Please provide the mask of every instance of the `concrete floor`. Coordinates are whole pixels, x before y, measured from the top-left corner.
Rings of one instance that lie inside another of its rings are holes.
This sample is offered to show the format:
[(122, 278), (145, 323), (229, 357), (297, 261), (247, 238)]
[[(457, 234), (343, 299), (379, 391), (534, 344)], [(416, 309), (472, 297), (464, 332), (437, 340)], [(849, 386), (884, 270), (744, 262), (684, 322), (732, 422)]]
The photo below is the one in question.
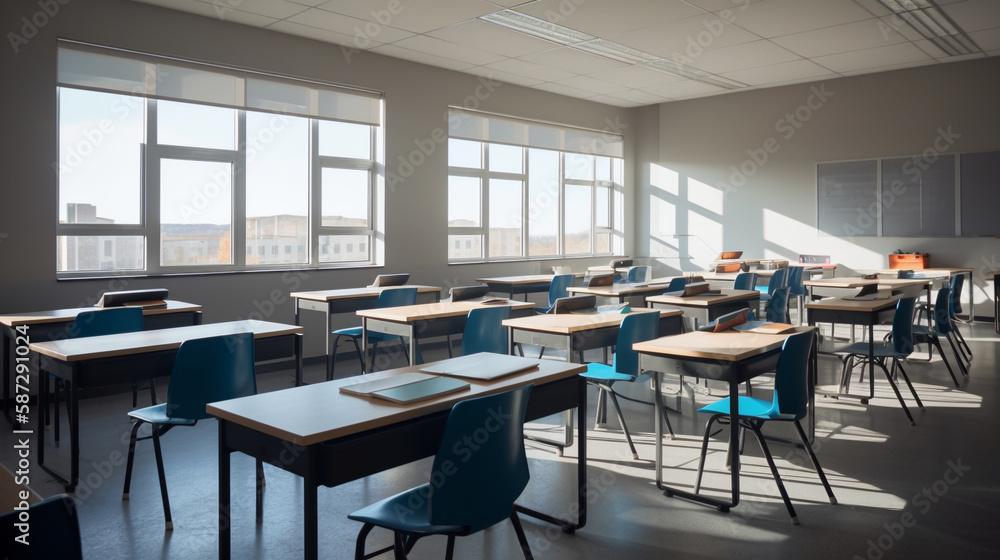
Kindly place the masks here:
[[(835, 558), (877, 560), (954, 557), (969, 559), (1000, 557), (1000, 435), (1000, 385), (997, 373), (1000, 339), (989, 324), (961, 327), (975, 354), (969, 378), (956, 390), (938, 357), (932, 363), (912, 362), (907, 368), (926, 409), (911, 406), (918, 425), (910, 426), (883, 377), (876, 380), (877, 398), (866, 406), (854, 400), (817, 399), (816, 450), (840, 504), (832, 505), (801, 452), (786, 444), (770, 445), (802, 524), (792, 526), (757, 444), (750, 438), (744, 458), (741, 504), (729, 514), (663, 495), (654, 486), (651, 407), (622, 401), (641, 459), (633, 461), (613, 414), (606, 430), (588, 429), (590, 496), (588, 525), (571, 537), (535, 520), (521, 517), (537, 559)], [(84, 555), (88, 559), (207, 559), (217, 557), (217, 432), (213, 420), (174, 430), (162, 439), (174, 521), (174, 530), (165, 532), (151, 442), (139, 443), (130, 501), (121, 501), (129, 423), (130, 394), (90, 398), (81, 404), (82, 438), (81, 483), (77, 490)], [(244, 455), (233, 455), (233, 558), (285, 559), (302, 558), (301, 480), (268, 466), (264, 525), (254, 522), (253, 461)], [(354, 539), (361, 525), (346, 519), (350, 511), (427, 480), (428, 459), (334, 488), (319, 489), (321, 558), (353, 558)], [(529, 444), (531, 481), (520, 502), (558, 515), (568, 515), (572, 503), (576, 447), (559, 458), (547, 448)], [(682, 414), (670, 417), (679, 437), (666, 443), (664, 479), (678, 486), (693, 484), (704, 418), (693, 413), (692, 396), (681, 399)], [(520, 558), (512, 528), (505, 523), (457, 542), (457, 558), (507, 559)], [(727, 494), (728, 474), (724, 468), (724, 438), (711, 443), (703, 492), (720, 496)], [(411, 558), (443, 558), (444, 538), (429, 538), (417, 544)], [(260, 374), (261, 392), (291, 386), (290, 371)], [(820, 356), (820, 385), (831, 385), (839, 374), (839, 360)], [(35, 465), (31, 484), (43, 497), (62, 491)], [(0, 461), (10, 468), (14, 463), (10, 432), (3, 430)], [(647, 385), (622, 386), (622, 393), (649, 400)], [(347, 375), (358, 370), (356, 361), (344, 357), (337, 374)], [(724, 391), (721, 385), (713, 386), (714, 397), (695, 393), (698, 406), (709, 403)], [(424, 349), (426, 361), (446, 357), (442, 346)], [(372, 545), (390, 543), (388, 534), (375, 531), (369, 540)], [(46, 451), (67, 464), (68, 445)], [(323, 369), (310, 366), (305, 380), (321, 381)], [(766, 396), (767, 382), (762, 380), (754, 388)], [(597, 391), (589, 401), (592, 422)], [(159, 384), (159, 395), (166, 395), (166, 383)], [(555, 429), (542, 423), (533, 428)]]

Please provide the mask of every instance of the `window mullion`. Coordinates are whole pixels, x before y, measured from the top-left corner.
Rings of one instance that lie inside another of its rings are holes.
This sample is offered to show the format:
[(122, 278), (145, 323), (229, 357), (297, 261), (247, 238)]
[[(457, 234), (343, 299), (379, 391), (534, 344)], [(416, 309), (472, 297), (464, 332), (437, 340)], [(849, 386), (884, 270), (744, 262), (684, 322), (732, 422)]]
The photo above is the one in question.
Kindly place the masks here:
[(149, 98), (146, 102), (146, 135), (143, 147), (144, 190), (145, 200), (145, 223), (147, 231), (145, 248), (146, 252), (146, 270), (151, 273), (157, 273), (161, 272), (160, 261), (160, 250), (162, 239), (160, 209), (160, 158), (154, 156), (156, 151), (155, 146), (157, 135), (157, 101)]
[(246, 253), (247, 241), (246, 237), (247, 207), (246, 179), (247, 167), (247, 137), (246, 112), (241, 110), (237, 112), (237, 148), (232, 173), (232, 231), (230, 247), (232, 253), (233, 265), (239, 269), (244, 269), (246, 265)]

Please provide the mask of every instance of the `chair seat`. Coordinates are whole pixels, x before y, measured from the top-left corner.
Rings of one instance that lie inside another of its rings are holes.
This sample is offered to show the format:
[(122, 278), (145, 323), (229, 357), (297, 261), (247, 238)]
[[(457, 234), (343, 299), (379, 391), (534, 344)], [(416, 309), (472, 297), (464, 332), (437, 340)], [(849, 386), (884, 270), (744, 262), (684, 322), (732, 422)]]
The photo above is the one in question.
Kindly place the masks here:
[(599, 363), (588, 363), (586, 372), (580, 374), (581, 377), (597, 381), (624, 381), (629, 382), (634, 381), (637, 377), (630, 375), (616, 372), (612, 366)]
[(169, 417), (166, 413), (166, 402), (156, 405), (128, 412), (128, 416), (148, 423), (163, 425), (174, 425), (193, 426), (197, 423), (196, 419), (179, 418)]
[(449, 534), (462, 536), (468, 533), (468, 527), (459, 525), (432, 525), (428, 520), (428, 495), (430, 491), (430, 484), (425, 484), (387, 498), (356, 511), (348, 515), (349, 519), (371, 524), (392, 530), (418, 535), (430, 535)]
[[(350, 327), (336, 330), (332, 332), (333, 335), (340, 336), (346, 336), (360, 339), (364, 330), (360, 327)], [(380, 342), (394, 340), (398, 339), (399, 337), (395, 335), (389, 335), (381, 333), (369, 331), (368, 336), (368, 340), (372, 342)]]
[[(874, 356), (877, 358), (891, 358), (904, 359), (911, 354), (907, 352), (897, 352), (891, 346), (887, 346), (877, 343), (874, 347)], [(869, 350), (869, 346), (867, 342), (857, 342), (840, 349), (835, 350), (835, 354), (851, 354), (863, 356), (868, 356)]]
[[(739, 417), (754, 418), (765, 420), (786, 420), (790, 421), (795, 420), (794, 416), (786, 414), (782, 414), (772, 411), (772, 402), (745, 396), (739, 396), (737, 401), (738, 413)], [(706, 406), (697, 411), (701, 413), (721, 414), (730, 415), (730, 398), (727, 397)]]

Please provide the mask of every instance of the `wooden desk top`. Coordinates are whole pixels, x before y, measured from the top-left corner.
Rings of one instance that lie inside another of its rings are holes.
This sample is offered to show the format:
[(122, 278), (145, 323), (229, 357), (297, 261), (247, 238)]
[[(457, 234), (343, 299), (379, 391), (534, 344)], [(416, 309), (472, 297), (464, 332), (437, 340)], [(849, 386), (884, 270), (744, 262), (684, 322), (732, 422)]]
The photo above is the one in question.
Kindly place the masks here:
[[(508, 319), (502, 322), (503, 326), (524, 330), (568, 335), (577, 332), (619, 326), (623, 318), (629, 314), (653, 312), (658, 310), (646, 308), (639, 308), (626, 313), (615, 312), (605, 313), (580, 313), (546, 314)], [(679, 316), (684, 313), (679, 310), (660, 310), (661, 318)]]
[(441, 292), (442, 288), (437, 286), (421, 285), (402, 285), (398, 286), (375, 287), (371, 286), (356, 288), (334, 289), (321, 291), (299, 292), (293, 292), (289, 295), (293, 298), (324, 302), (331, 300), (370, 297), (377, 296), (384, 290), (388, 289), (413, 287), (417, 288), (418, 293), (437, 292)]
[[(789, 334), (765, 334), (731, 331), (717, 333), (696, 331), (677, 335), (662, 337), (649, 341), (633, 344), (633, 350), (642, 353), (670, 357), (707, 359), (734, 362), (741, 361), (780, 348)], [(800, 332), (798, 327), (795, 332)]]
[(868, 285), (875, 284), (889, 288), (900, 287), (923, 285), (927, 285), (931, 283), (932, 279), (925, 278), (897, 279), (899, 278), (885, 279), (866, 279), (859, 277), (836, 277), (821, 279), (804, 281), (803, 284), (808, 287), (843, 288), (859, 288)]
[[(509, 284), (513, 285), (546, 282), (551, 282), (554, 276), (553, 274), (539, 274), (537, 275), (521, 275), (501, 277), (490, 277), (476, 278), (475, 281), (482, 283)], [(585, 274), (578, 272), (568, 273), (573, 275), (578, 278), (583, 277)]]
[(891, 296), (887, 298), (871, 300), (851, 300), (840, 298), (828, 298), (816, 301), (805, 303), (804, 308), (809, 309), (840, 310), (846, 311), (873, 312), (882, 310), (891, 307), (895, 307), (900, 296)]
[[(209, 404), (207, 408), (208, 412), (218, 417), (301, 446), (307, 446), (417, 418), (434, 413), (449, 410), (456, 403), (462, 400), (501, 392), (529, 383), (539, 385), (578, 375), (587, 369), (585, 365), (554, 361), (519, 358), (537, 364), (536, 368), (491, 381), (466, 379), (471, 389), (412, 404), (398, 404), (375, 398), (361, 397), (339, 393), (339, 386), (359, 382), (362, 377), (343, 379), (276, 391)], [(418, 370), (430, 364), (425, 364), (363, 375), (364, 380), (373, 380)]]
[(724, 303), (728, 303), (746, 300), (760, 299), (760, 292), (756, 290), (746, 290), (722, 289), (720, 295), (699, 295), (688, 297), (673, 296), (664, 294), (660, 295), (647, 297), (646, 301), (652, 303), (657, 303), (689, 307), (707, 307)]
[(535, 308), (535, 303), (510, 300), (506, 303), (486, 304), (476, 300), (465, 300), (457, 302), (446, 301), (431, 303), (385, 308), (375, 308), (356, 311), (358, 316), (400, 323), (409, 323), (418, 321), (467, 315), (470, 310), (481, 307), (488, 307), (496, 305), (506, 305), (514, 309), (531, 309)]
[[(938, 277), (945, 276), (949, 277), (960, 274), (971, 274), (974, 270), (974, 268), (928, 268), (924, 269), (912, 269), (915, 275), (925, 275), (925, 277)], [(900, 269), (882, 269), (880, 270), (871, 271), (877, 274), (897, 274)]]
[[(0, 315), (0, 324), (9, 327), (38, 324), (66, 322), (72, 322), (80, 312), (97, 311), (103, 309), (98, 307), (83, 307), (48, 311), (28, 312), (16, 314)], [(165, 300), (168, 305), (164, 308), (143, 308), (143, 315), (154, 315), (185, 312), (202, 312), (202, 306), (173, 300)]]
[(109, 357), (130, 355), (156, 351), (176, 349), (186, 340), (246, 332), (254, 332), (254, 338), (265, 338), (299, 333), (303, 332), (303, 327), (255, 320), (236, 321), (118, 334), (32, 343), (28, 347), (37, 353), (67, 362), (72, 362)]
[(661, 278), (656, 278), (646, 282), (613, 284), (609, 286), (576, 286), (568, 287), (567, 291), (571, 293), (578, 293), (608, 297), (617, 297), (623, 295), (636, 294), (665, 289), (675, 277), (665, 277)]

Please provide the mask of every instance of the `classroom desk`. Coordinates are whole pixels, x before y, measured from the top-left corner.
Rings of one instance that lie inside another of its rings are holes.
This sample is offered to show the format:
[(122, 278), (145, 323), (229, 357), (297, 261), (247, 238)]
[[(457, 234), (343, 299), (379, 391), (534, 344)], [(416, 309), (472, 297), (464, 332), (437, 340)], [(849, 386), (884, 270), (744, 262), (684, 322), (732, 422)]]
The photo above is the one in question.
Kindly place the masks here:
[[(356, 312), (362, 319), (362, 337), (361, 348), (368, 349), (368, 332), (376, 332), (408, 338), (408, 358), (411, 365), (416, 363), (416, 339), (463, 333), (469, 310), (491, 305), (510, 305), (512, 316), (527, 315), (532, 313), (535, 306), (532, 302), (520, 302), (509, 300), (505, 303), (485, 304), (480, 300), (465, 300), (457, 302), (440, 302), (397, 307), (364, 309)], [(365, 351), (365, 362), (363, 371), (370, 372), (367, 351)]]
[(759, 307), (760, 292), (756, 290), (745, 290), (723, 289), (719, 295), (699, 295), (687, 297), (664, 295), (651, 296), (646, 298), (647, 304), (651, 308), (683, 311), (685, 318), (691, 318), (694, 322), (694, 326), (696, 330), (699, 321), (708, 322), (714, 320), (723, 314), (745, 308), (755, 310)]
[[(576, 523), (517, 506), (518, 511), (560, 526), (564, 532), (571, 533), (585, 525), (587, 518), (586, 438), (584, 429), (587, 395), (586, 381), (578, 375), (586, 370), (584, 366), (544, 360), (529, 360), (538, 364), (535, 369), (488, 382), (469, 380), (471, 389), (407, 406), (339, 393), (340, 385), (355, 383), (356, 379), (342, 379), (209, 404), (208, 411), (219, 419), (219, 559), (230, 560), (232, 528), (229, 517), (231, 498), (230, 453), (242, 452), (304, 478), (303, 521), (304, 558), (318, 558), (317, 490), (320, 485), (332, 487), (435, 454), (451, 407), (461, 400), (498, 393), (530, 383), (535, 384), (529, 400), (526, 422), (577, 407), (579, 420), (576, 503), (568, 509), (579, 512)], [(419, 365), (366, 375), (370, 380), (415, 371)]]
[[(830, 298), (808, 303), (804, 306), (808, 312), (808, 321), (811, 326), (817, 323), (839, 323), (852, 325), (868, 326), (868, 374), (870, 390), (868, 395), (852, 395), (842, 388), (829, 396), (859, 398), (861, 402), (867, 404), (874, 396), (875, 365), (873, 358), (875, 345), (874, 334), (874, 325), (890, 322), (894, 316), (897, 303), (901, 296), (892, 296), (884, 299), (868, 300), (847, 300), (840, 298)], [(916, 424), (895, 383), (890, 379), (890, 384), (911, 424)], [(917, 403), (922, 407), (918, 398)]]
[(675, 277), (666, 277), (653, 279), (647, 282), (633, 283), (621, 283), (608, 286), (575, 286), (567, 288), (568, 292), (575, 295), (582, 294), (614, 299), (621, 303), (626, 303), (627, 299), (629, 304), (635, 307), (645, 307), (645, 297), (661, 294), (667, 290), (671, 281)]
[[(16, 331), (17, 327), (27, 327), (30, 340), (44, 341), (68, 337), (73, 322), (79, 313), (87, 311), (96, 311), (102, 309), (97, 307), (78, 308), (0, 315), (0, 325), (3, 337), (3, 360), (2, 364), (3, 376), (3, 401), (5, 416), (13, 424), (9, 412), (11, 359), (12, 345), (18, 335)], [(143, 308), (145, 330), (150, 330), (202, 324), (202, 306), (173, 300), (166, 300), (167, 306), (159, 308)]]
[(378, 297), (382, 290), (403, 287), (414, 287), (418, 289), (417, 299), (418, 303), (440, 301), (441, 288), (436, 286), (418, 285), (403, 285), (399, 286), (351, 288), (304, 292), (293, 292), (289, 295), (294, 299), (295, 324), (300, 326), (300, 310), (316, 311), (325, 313), (326, 336), (325, 341), (326, 366), (325, 371), (329, 372), (331, 368), (331, 360), (335, 359), (332, 353), (333, 345), (333, 315), (339, 313), (353, 313), (361, 309), (373, 308), (377, 305)]
[[(553, 276), (552, 274), (539, 274), (537, 275), (527, 275), (500, 277), (477, 278), (476, 281), (487, 285), (491, 293), (503, 294), (513, 300), (517, 294), (523, 294), (526, 302), (528, 293), (535, 293), (548, 292)], [(583, 273), (571, 273), (577, 278), (583, 277)]]
[[(969, 303), (969, 310), (967, 322), (972, 322), (975, 316), (974, 311), (975, 310), (974, 285), (973, 268), (927, 268), (925, 269), (913, 269), (914, 278), (935, 279), (943, 279), (950, 280), (953, 276), (960, 275), (965, 275), (968, 277), (966, 281), (966, 286)], [(883, 269), (874, 271), (877, 275), (896, 275), (900, 269)]]
[(300, 386), (302, 379), (302, 327), (254, 320), (243, 320), (111, 335), (31, 343), (28, 347), (39, 356), (39, 371), (41, 380), (40, 401), (41, 411), (48, 406), (48, 372), (66, 381), (70, 384), (69, 413), (71, 452), (71, 476), (67, 479), (44, 464), (45, 439), (44, 414), (37, 412), (38, 464), (66, 486), (67, 492), (74, 489), (79, 479), (79, 391), (84, 388), (134, 381), (170, 375), (178, 348), (185, 340), (245, 332), (255, 333), (255, 361), (263, 361), (295, 356), (295, 383)]
[[(732, 331), (713, 333), (696, 331), (634, 344), (632, 348), (638, 352), (640, 370), (654, 372), (654, 385), (660, 387), (664, 373), (698, 377), (727, 382), (729, 387), (731, 417), (736, 418), (739, 385), (757, 376), (775, 369), (782, 345), (787, 335), (756, 334)], [(654, 392), (656, 416), (656, 447), (655, 458), (657, 487), (667, 496), (677, 496), (715, 507), (722, 511), (727, 511), (739, 503), (739, 472), (740, 464), (738, 423), (730, 422), (731, 498), (728, 502), (666, 486), (663, 482), (662, 417), (662, 394), (658, 389)], [(796, 332), (809, 327), (797, 327)]]

